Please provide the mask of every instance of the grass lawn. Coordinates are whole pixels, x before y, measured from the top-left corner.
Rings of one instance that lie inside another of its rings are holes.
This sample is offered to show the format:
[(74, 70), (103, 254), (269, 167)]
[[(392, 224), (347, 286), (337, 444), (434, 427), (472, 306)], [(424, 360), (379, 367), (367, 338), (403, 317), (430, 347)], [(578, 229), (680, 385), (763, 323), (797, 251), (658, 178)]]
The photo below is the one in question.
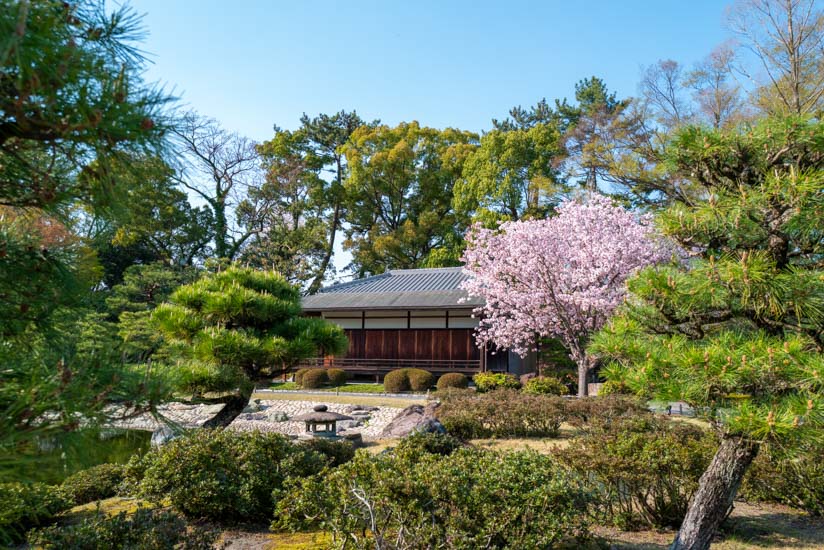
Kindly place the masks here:
[(265, 393), (259, 392), (252, 395), (252, 399), (271, 400), (323, 401), (327, 403), (350, 404), (383, 407), (389, 407), (404, 408), (410, 405), (417, 404), (426, 404), (422, 399), (406, 398), (401, 398), (377, 395), (373, 396), (349, 395), (343, 393), (338, 395), (332, 392), (327, 395), (322, 395), (302, 393), (297, 392), (293, 393)]
[[(335, 393), (362, 393), (379, 394), (386, 393), (383, 384), (371, 383), (353, 383), (334, 388), (330, 387), (318, 388), (309, 391), (321, 391)], [(270, 385), (269, 389), (274, 390), (301, 390), (302, 388), (294, 382), (275, 382)]]

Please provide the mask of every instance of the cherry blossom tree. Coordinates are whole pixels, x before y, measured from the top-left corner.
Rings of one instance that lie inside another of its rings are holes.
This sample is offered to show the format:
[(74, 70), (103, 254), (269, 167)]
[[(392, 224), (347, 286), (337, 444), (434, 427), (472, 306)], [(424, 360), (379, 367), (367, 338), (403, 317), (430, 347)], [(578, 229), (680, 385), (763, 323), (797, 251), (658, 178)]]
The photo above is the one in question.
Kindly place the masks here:
[(578, 368), (578, 396), (585, 396), (587, 375), (595, 365), (595, 359), (586, 350), (591, 335), (602, 327), (612, 313), (624, 300), (627, 278), (642, 267), (667, 260), (672, 251), (652, 233), (649, 216), (639, 216), (616, 205), (607, 197), (593, 193), (583, 199), (566, 201), (558, 208), (558, 215), (548, 219), (510, 222), (503, 223), (495, 230), (474, 226), (467, 235), (467, 248), (464, 254), (465, 269), (473, 276), (462, 285), (469, 295), (484, 298), (485, 304), (474, 312), (482, 318), (475, 336), (480, 344), (490, 342), (499, 347), (510, 349), (523, 356), (535, 347), (537, 337), (555, 337), (563, 343)]

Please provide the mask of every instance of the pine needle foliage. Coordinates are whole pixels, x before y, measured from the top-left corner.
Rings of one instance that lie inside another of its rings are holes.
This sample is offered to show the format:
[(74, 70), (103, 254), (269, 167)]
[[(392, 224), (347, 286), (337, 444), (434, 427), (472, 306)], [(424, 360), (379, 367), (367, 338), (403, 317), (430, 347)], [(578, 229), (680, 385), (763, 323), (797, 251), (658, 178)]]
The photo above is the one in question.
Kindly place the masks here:
[(153, 315), (155, 321), (173, 347), (172, 355), (176, 356), (181, 388), (196, 394), (228, 391), (240, 387), (244, 393), (255, 379), (287, 372), (300, 360), (315, 355), (342, 354), (347, 348), (347, 339), (341, 329), (322, 320), (300, 317), (300, 290), (277, 273), (230, 265), (226, 270), (207, 275), (192, 284), (182, 286), (172, 293), (168, 302), (158, 306)]
[(824, 162), (824, 125), (814, 120), (789, 118), (766, 120), (750, 128), (733, 131), (713, 131), (701, 128), (684, 129), (667, 151), (670, 164), (679, 176), (704, 188), (700, 200), (675, 204), (658, 216), (662, 232), (683, 246), (691, 257), (681, 264), (648, 268), (628, 283), (632, 295), (626, 308), (593, 342), (592, 350), (611, 361), (604, 371), (609, 380), (649, 398), (686, 401), (725, 433), (740, 436), (754, 443), (824, 437)]

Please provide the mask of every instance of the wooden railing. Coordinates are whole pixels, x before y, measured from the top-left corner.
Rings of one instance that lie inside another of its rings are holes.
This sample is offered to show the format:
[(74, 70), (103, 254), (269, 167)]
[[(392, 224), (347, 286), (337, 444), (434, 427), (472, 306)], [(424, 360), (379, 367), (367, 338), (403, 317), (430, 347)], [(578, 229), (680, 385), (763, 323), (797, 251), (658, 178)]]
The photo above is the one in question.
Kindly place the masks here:
[(459, 372), (464, 373), (475, 373), (481, 371), (481, 360), (448, 360), (422, 359), (418, 360), (410, 359), (374, 359), (352, 358), (329, 358), (317, 357), (304, 360), (299, 363), (299, 368), (340, 368), (349, 372), (369, 374), (382, 373), (401, 368), (420, 368), (435, 373)]

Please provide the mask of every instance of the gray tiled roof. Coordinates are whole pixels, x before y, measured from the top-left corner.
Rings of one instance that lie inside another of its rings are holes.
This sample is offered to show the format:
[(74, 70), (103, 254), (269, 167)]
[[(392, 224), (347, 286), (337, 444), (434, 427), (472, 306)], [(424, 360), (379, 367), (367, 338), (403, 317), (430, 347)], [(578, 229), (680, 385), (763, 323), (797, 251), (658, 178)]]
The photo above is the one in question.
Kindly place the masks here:
[(391, 309), (416, 308), (473, 307), (483, 304), (478, 300), (461, 301), (467, 298), (467, 294), (459, 288), (460, 283), (469, 277), (460, 267), (450, 268), (418, 269), (392, 270), (383, 274), (323, 288), (319, 293), (303, 298), (303, 309), (309, 311), (341, 309)]

